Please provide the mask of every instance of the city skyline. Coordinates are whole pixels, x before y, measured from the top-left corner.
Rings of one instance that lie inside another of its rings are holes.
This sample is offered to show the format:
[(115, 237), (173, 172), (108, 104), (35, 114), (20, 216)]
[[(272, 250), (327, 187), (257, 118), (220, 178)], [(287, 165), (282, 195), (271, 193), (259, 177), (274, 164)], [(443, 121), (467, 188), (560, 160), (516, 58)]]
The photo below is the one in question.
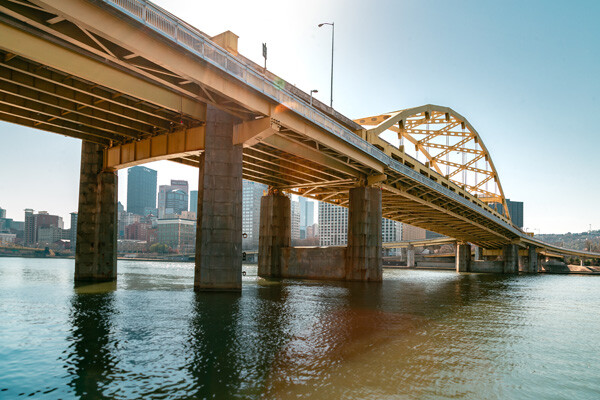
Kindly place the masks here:
[[(580, 232), (600, 227), (600, 216), (589, 198), (600, 196), (600, 188), (587, 176), (598, 167), (594, 152), (600, 145), (600, 136), (595, 127), (590, 128), (585, 118), (586, 110), (600, 107), (600, 79), (595, 72), (600, 56), (593, 40), (600, 32), (595, 20), (600, 10), (598, 3), (583, 2), (587, 11), (558, 2), (485, 4), (471, 1), (457, 7), (441, 2), (372, 3), (346, 7), (339, 0), (324, 4), (314, 1), (284, 4), (267, 1), (261, 11), (271, 24), (255, 24), (256, 6), (244, 3), (208, 4), (208, 12), (198, 12), (192, 3), (157, 1), (160, 5), (212, 36), (228, 29), (240, 36), (240, 53), (261, 64), (261, 43), (267, 42), (269, 49), (269, 69), (306, 92), (319, 88), (314, 97), (328, 104), (329, 91), (330, 34), (316, 24), (334, 20), (336, 24), (336, 59), (333, 104), (335, 109), (351, 118), (430, 103), (451, 107), (469, 119), (480, 133), (494, 160), (507, 197), (525, 203), (524, 227), (537, 233)], [(66, 222), (70, 212), (77, 211), (80, 141), (0, 122), (0, 157), (16, 171), (3, 173), (4, 188), (0, 196), (0, 206), (7, 209), (7, 217), (21, 221), (25, 207), (59, 214)], [(197, 189), (197, 170), (164, 161), (145, 165), (158, 171), (158, 185), (167, 184), (170, 178), (187, 179), (191, 190)], [(127, 188), (119, 171), (119, 197), (122, 201)], [(379, 18), (366, 18), (374, 8), (387, 10)], [(568, 117), (570, 136), (566, 137), (563, 125)], [(227, 19), (207, 18), (218, 13), (229, 15)], [(289, 13), (297, 15), (293, 20), (278, 17)], [(233, 6), (239, 13), (225, 13)], [(400, 24), (394, 19), (402, 15)]]

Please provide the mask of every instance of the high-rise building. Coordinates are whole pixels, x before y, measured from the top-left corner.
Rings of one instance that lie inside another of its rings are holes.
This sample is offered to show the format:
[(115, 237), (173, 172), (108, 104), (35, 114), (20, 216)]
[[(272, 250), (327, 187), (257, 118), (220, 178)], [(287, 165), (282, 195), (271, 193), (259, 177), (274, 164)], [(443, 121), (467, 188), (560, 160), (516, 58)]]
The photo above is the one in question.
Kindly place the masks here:
[(0, 207), (0, 219), (2, 219), (6, 218), (6, 210)]
[[(318, 228), (321, 246), (338, 246), (347, 244), (348, 220), (348, 209), (343, 207), (322, 202), (318, 202), (318, 217), (319, 221)], [(400, 222), (382, 218), (382, 242), (395, 242), (400, 241), (403, 227)]]
[(266, 185), (246, 180), (243, 180), (242, 225), (243, 238), (242, 241), (242, 246), (244, 250), (258, 250), (260, 219), (260, 205), (262, 196), (268, 187)]
[(70, 235), (71, 247), (74, 251), (76, 245), (77, 233), (77, 228), (78, 214), (77, 212), (74, 212), (70, 213), (71, 218), (70, 225)]
[(402, 241), (422, 240), (426, 239), (427, 235), (427, 230), (407, 224), (402, 223)]
[(191, 190), (189, 195), (190, 203), (189, 211), (196, 213), (197, 213), (198, 199), (198, 191), (196, 190)]
[(348, 212), (348, 209), (343, 207), (323, 202), (319, 202), (318, 207), (318, 213), (320, 242), (320, 246), (339, 246), (347, 244)]
[(136, 166), (128, 169), (127, 200), (127, 211), (134, 214), (143, 215), (146, 207), (156, 208), (157, 173), (157, 171), (141, 166)]
[(299, 238), (304, 239), (307, 237), (306, 230), (308, 226), (312, 226), (314, 223), (314, 201), (309, 201), (303, 197), (299, 197)]
[(188, 205), (188, 193), (180, 189), (173, 189), (165, 193), (165, 208), (164, 215), (180, 215), (183, 211), (187, 211)]
[(171, 247), (181, 253), (193, 253), (195, 248), (196, 228), (196, 221), (178, 218), (160, 219), (157, 221), (158, 225), (158, 243), (165, 244)]
[(297, 201), (291, 201), (291, 240), (293, 241), (297, 240), (301, 238), (300, 233), (300, 203)]
[(158, 193), (158, 218), (164, 218), (168, 214), (174, 214), (174, 211), (167, 211), (167, 194), (174, 190), (180, 190), (185, 193), (185, 202), (186, 200), (185, 208), (182, 210), (188, 211), (188, 196), (189, 190), (188, 182), (184, 180), (171, 180), (171, 185), (160, 185)]
[(510, 199), (506, 199), (507, 206), (511, 219), (514, 224), (520, 228), (523, 228), (523, 202), (515, 201), (511, 201)]

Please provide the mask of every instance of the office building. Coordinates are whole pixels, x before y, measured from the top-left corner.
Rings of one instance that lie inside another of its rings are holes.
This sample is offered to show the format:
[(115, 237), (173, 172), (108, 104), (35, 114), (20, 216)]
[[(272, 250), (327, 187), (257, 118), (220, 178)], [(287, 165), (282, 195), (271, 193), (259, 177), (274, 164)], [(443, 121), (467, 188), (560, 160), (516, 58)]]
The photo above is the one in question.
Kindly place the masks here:
[(520, 228), (523, 228), (523, 202), (515, 201), (511, 201), (510, 199), (506, 199), (507, 207), (513, 223)]
[(196, 190), (192, 190), (189, 195), (190, 203), (189, 211), (196, 213), (197, 213), (198, 199), (198, 191)]
[(143, 215), (145, 210), (147, 207), (156, 208), (157, 173), (157, 171), (141, 166), (136, 166), (128, 169), (127, 196), (127, 211), (134, 214)]
[(171, 218), (167, 219), (158, 219), (158, 243), (165, 244), (180, 253), (192, 253), (195, 251), (196, 229), (196, 221), (178, 218)]
[(292, 246), (294, 243), (294, 241), (300, 239), (300, 203), (297, 201), (291, 201), (291, 236)]
[[(160, 185), (158, 193), (158, 218), (165, 218), (166, 215), (179, 214), (182, 211), (187, 211), (188, 209), (189, 186), (187, 181), (183, 180), (171, 180), (171, 185)], [(185, 194), (185, 199), (179, 199), (178, 203), (176, 199), (178, 196), (171, 194), (169, 197), (169, 193), (176, 190), (179, 190)], [(169, 207), (173, 209), (168, 210), (167, 199), (168, 195), (173, 206), (176, 202), (176, 207)], [(175, 212), (175, 209), (180, 210), (179, 213)], [(182, 205), (185, 200), (185, 206)]]
[(402, 226), (402, 241), (423, 240), (427, 238), (427, 230), (407, 224), (403, 223)]
[(6, 210), (0, 207), (0, 219), (2, 219), (6, 218)]
[[(320, 239), (319, 241), (321, 246), (334, 246), (347, 245), (348, 219), (348, 209), (343, 207), (322, 202), (318, 202), (318, 215), (319, 223), (316, 227)], [(399, 222), (382, 218), (382, 243), (387, 242), (398, 242), (402, 236), (403, 225)]]
[(246, 180), (243, 180), (242, 225), (243, 238), (242, 241), (242, 248), (245, 250), (258, 250), (260, 218), (260, 208), (261, 198), (268, 188), (266, 185)]
[(304, 239), (308, 236), (306, 231), (308, 227), (314, 225), (314, 202), (310, 201), (303, 197), (299, 197), (299, 227), (299, 235), (300, 239)]

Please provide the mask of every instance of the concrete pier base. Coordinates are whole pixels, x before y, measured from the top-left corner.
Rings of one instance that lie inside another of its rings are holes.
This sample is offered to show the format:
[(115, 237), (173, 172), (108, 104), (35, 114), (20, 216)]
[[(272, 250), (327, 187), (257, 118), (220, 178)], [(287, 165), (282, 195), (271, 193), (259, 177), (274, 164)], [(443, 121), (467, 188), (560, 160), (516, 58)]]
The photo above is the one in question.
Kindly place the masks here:
[(471, 249), (470, 244), (458, 243), (456, 247), (456, 272), (470, 272), (471, 268), (470, 269), (471, 263)]
[(233, 126), (240, 121), (226, 113), (208, 105), (206, 127), (205, 150), (200, 156), (197, 219), (194, 289), (201, 291), (241, 291), (242, 261), (242, 145), (233, 145)]
[(518, 273), (518, 267), (519, 257), (517, 245), (511, 244), (503, 246), (503, 273)]
[(406, 252), (407, 256), (407, 267), (410, 268), (415, 268), (416, 264), (415, 263), (415, 250), (413, 245), (409, 245), (407, 248)]
[(529, 273), (538, 273), (539, 266), (538, 261), (539, 261), (538, 254), (537, 254), (535, 246), (530, 245), (528, 248), (528, 257), (527, 268), (526, 272)]
[(349, 190), (348, 237), (348, 244), (346, 254), (346, 280), (355, 281), (382, 281), (382, 238), (381, 234), (382, 202), (382, 196), (381, 189), (377, 187), (356, 187)]
[(85, 281), (98, 282), (115, 280), (117, 276), (117, 197), (118, 189), (116, 172), (112, 171), (107, 172), (103, 171), (103, 148), (99, 145), (83, 141), (82, 146), (76, 245), (75, 260), (75, 281)]
[(282, 249), (291, 247), (291, 203), (288, 197), (279, 193), (271, 193), (261, 198), (259, 238), (258, 267), (258, 275), (262, 277), (282, 277)]

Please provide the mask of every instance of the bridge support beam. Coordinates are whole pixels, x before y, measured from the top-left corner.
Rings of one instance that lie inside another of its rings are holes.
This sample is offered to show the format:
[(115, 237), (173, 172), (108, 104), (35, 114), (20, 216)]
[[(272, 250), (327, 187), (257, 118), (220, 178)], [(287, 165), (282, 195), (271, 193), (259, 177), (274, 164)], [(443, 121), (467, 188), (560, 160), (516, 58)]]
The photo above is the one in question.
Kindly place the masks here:
[(82, 141), (79, 198), (75, 260), (75, 281), (87, 281), (96, 282), (116, 280), (117, 274), (117, 174), (113, 171), (103, 171), (104, 150), (102, 146), (90, 142)]
[(470, 272), (471, 268), (471, 245), (464, 243), (457, 243), (456, 250), (456, 272)]
[(406, 252), (407, 256), (407, 267), (410, 268), (414, 268), (415, 266), (415, 249), (413, 245), (408, 245)]
[(536, 247), (532, 245), (531, 244), (528, 248), (528, 254), (527, 273), (538, 273), (538, 267), (539, 269), (538, 260), (538, 255), (536, 251)]
[(291, 203), (288, 197), (280, 193), (269, 194), (261, 198), (259, 238), (258, 263), (258, 275), (262, 277), (281, 277), (281, 260), (282, 248), (291, 246)]
[(196, 239), (194, 290), (199, 291), (241, 291), (242, 259), (242, 145), (233, 145), (233, 130), (237, 119), (218, 109), (208, 106), (205, 141), (205, 151), (200, 155)]
[(511, 244), (503, 246), (503, 273), (514, 273), (518, 272), (518, 264), (519, 258), (518, 249), (517, 245)]
[(355, 281), (382, 281), (382, 242), (381, 229), (382, 207), (382, 195), (381, 188), (373, 186), (356, 187), (349, 190), (348, 237), (348, 242), (345, 265), (346, 271), (346, 280)]
[(480, 246), (475, 246), (474, 249), (474, 260), (476, 261), (480, 261), (483, 259), (482, 256), (482, 250)]

